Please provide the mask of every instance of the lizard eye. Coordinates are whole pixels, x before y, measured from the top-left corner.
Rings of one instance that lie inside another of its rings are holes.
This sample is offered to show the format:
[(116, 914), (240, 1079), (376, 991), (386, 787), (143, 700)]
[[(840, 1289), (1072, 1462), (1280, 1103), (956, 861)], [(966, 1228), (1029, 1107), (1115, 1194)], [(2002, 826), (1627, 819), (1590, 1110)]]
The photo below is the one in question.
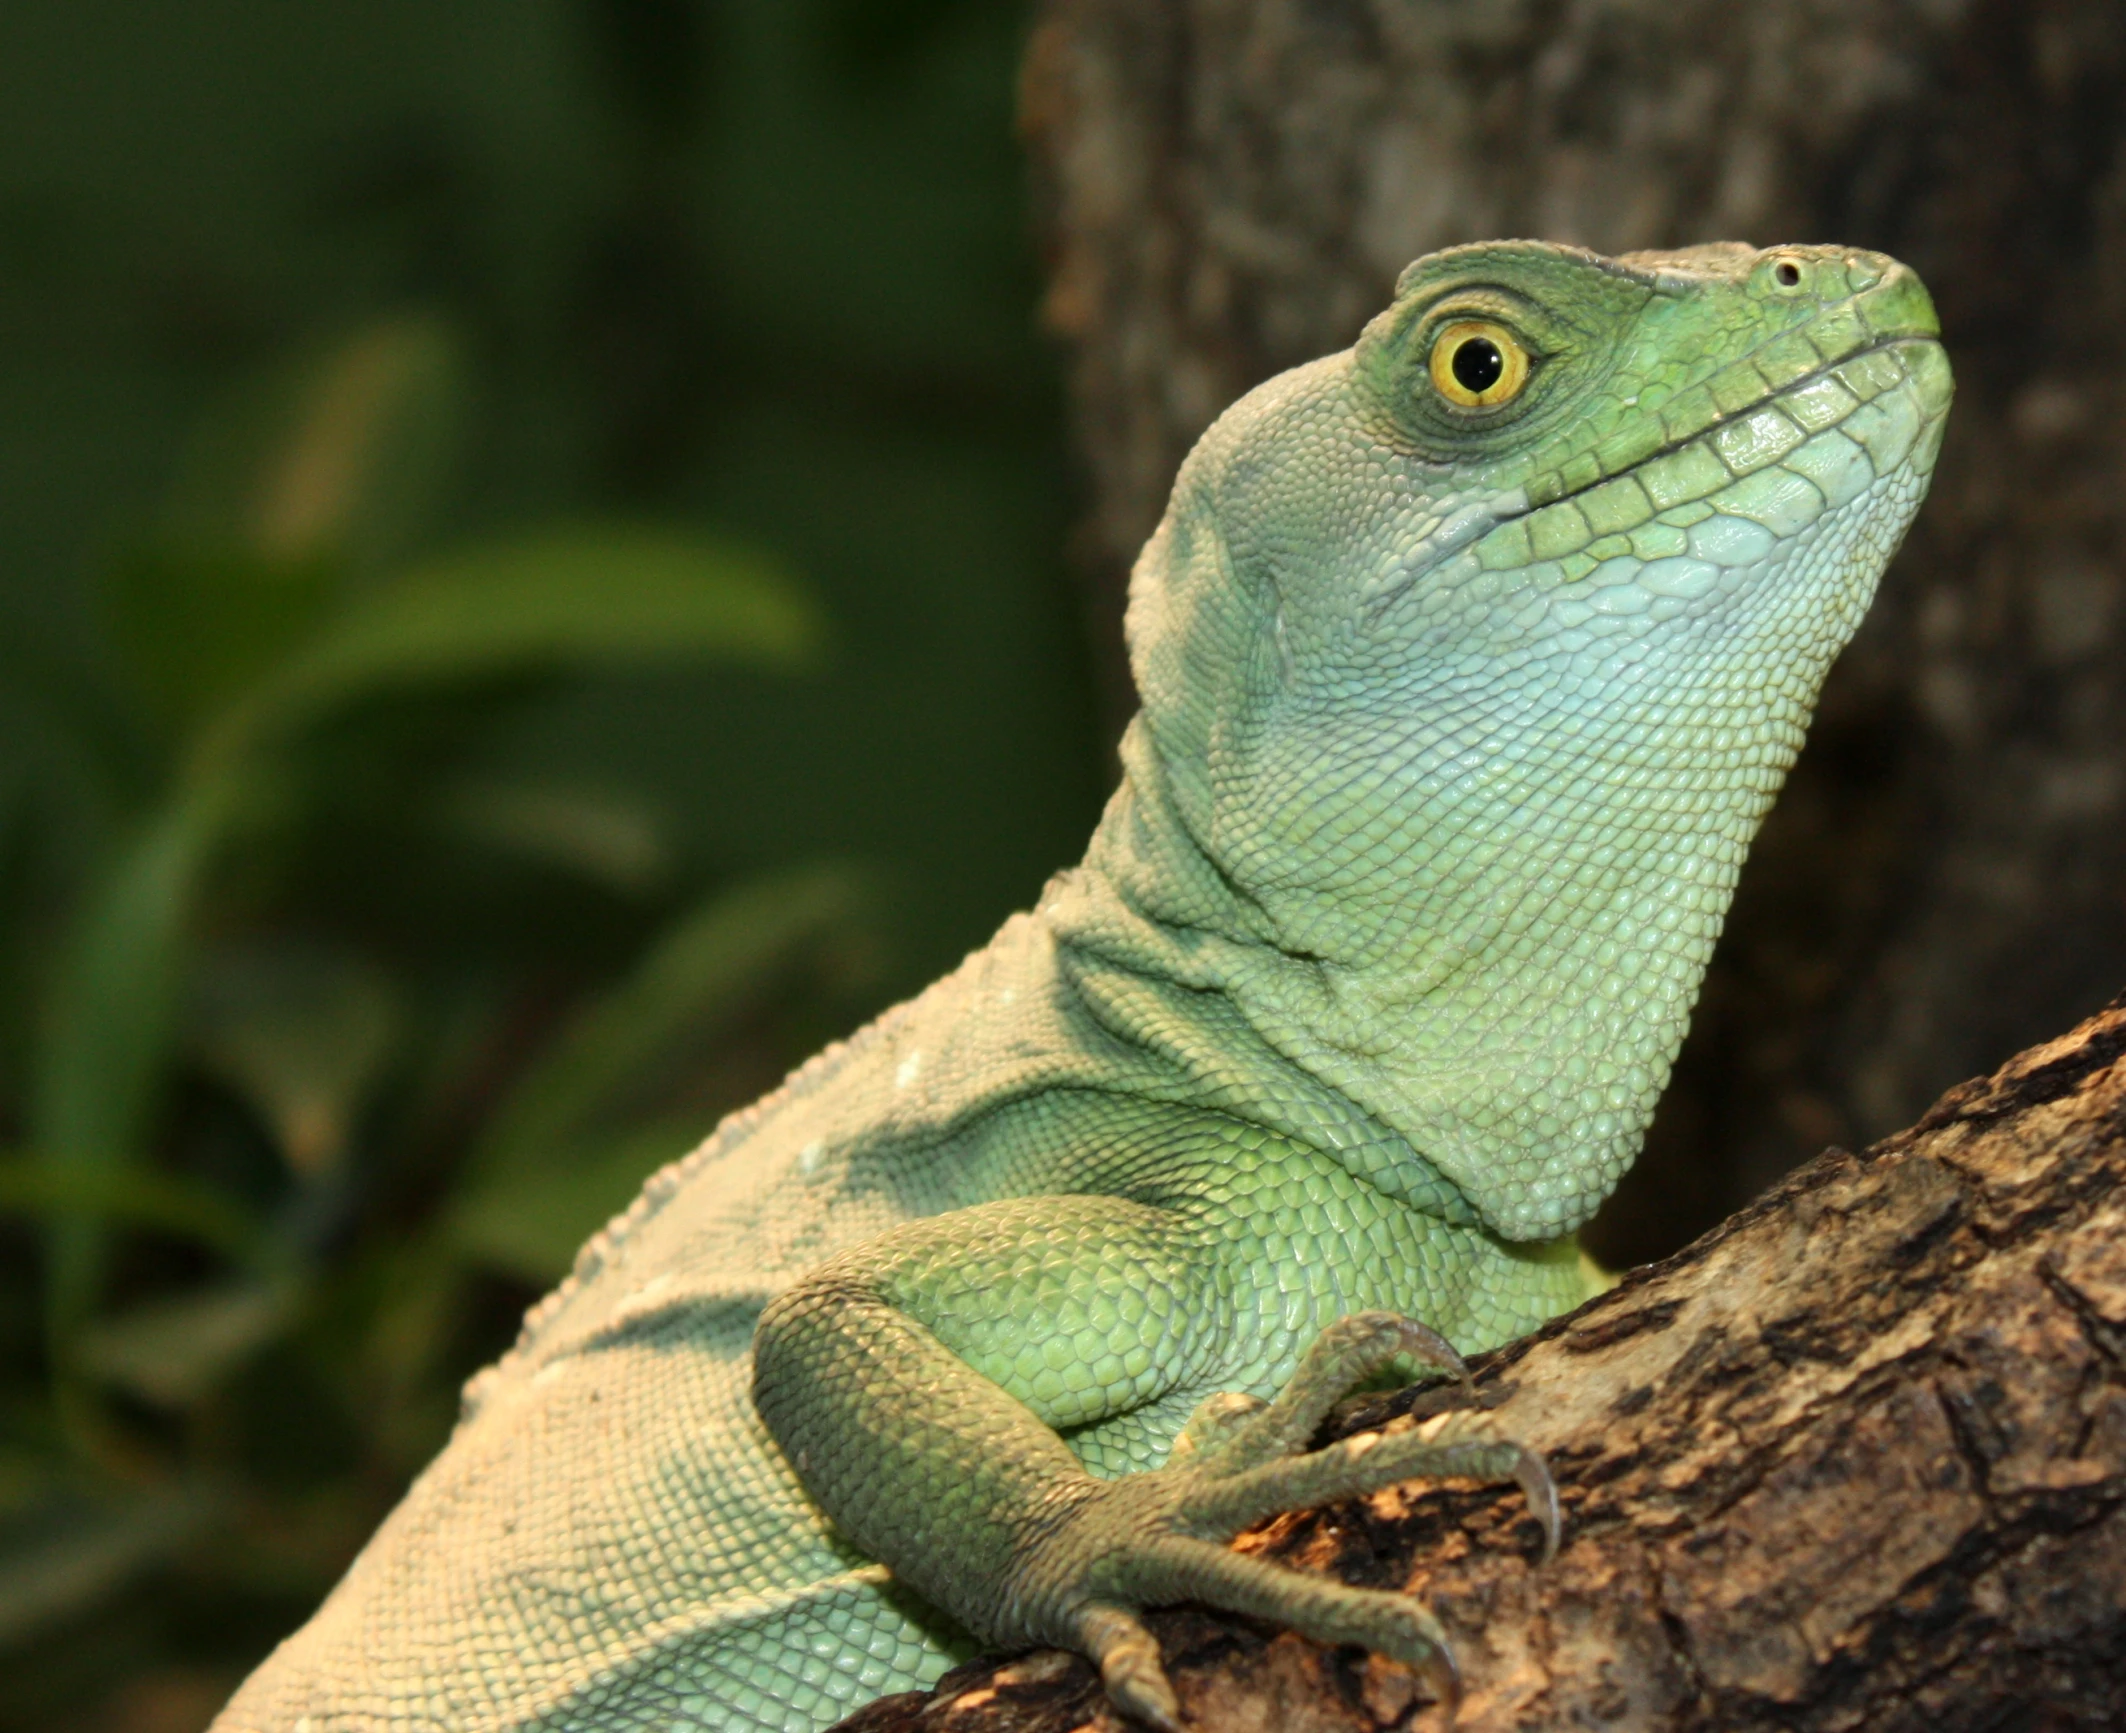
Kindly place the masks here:
[(1490, 321), (1460, 320), (1446, 325), (1434, 339), (1430, 356), (1430, 378), (1436, 390), (1449, 402), (1462, 408), (1486, 408), (1509, 402), (1520, 394), (1531, 370), (1529, 353), (1504, 327)]

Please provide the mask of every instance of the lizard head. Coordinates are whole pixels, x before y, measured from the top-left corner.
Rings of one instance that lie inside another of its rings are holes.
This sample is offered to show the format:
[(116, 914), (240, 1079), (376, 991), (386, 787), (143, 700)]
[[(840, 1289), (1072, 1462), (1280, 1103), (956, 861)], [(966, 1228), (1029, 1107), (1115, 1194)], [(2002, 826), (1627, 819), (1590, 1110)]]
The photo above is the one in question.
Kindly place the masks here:
[(1932, 307), (1915, 275), (1888, 257), (1839, 247), (1718, 245), (1611, 260), (1567, 247), (1514, 241), (1457, 248), (1415, 262), (1353, 349), (1273, 379), (1233, 406), (1192, 452), (1133, 580), (1128, 632), (1145, 711), (1130, 748), (1131, 778), (1172, 821), (1159, 881), (1198, 885), (1175, 911), (1234, 945), (1226, 988), (1262, 1039), (1364, 1104), (1467, 1195), (1488, 1225), (1516, 1239), (1560, 1232), (1586, 1217), (1632, 1158), (1673, 1059), (1747, 845), (1794, 756), (1829, 663), (1856, 628), (1929, 480), (1951, 391)]

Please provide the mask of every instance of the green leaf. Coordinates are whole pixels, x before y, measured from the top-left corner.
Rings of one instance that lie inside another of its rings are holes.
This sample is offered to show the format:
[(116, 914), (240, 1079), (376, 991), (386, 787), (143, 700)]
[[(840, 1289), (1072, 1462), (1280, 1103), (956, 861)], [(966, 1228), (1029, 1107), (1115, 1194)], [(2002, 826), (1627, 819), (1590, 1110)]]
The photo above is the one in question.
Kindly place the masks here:
[(356, 1277), (341, 1274), (334, 1297), (344, 1304), (358, 1296), (367, 1301), (365, 1327), (353, 1338), (334, 1341), (332, 1375), (350, 1400), (368, 1403), (370, 1422), (389, 1424), (393, 1412), (422, 1400), (421, 1392), (434, 1389), (454, 1339), (463, 1328), (470, 1302), (465, 1290), (468, 1279), (461, 1250), (438, 1233), (426, 1232), (370, 1249), (368, 1266)]
[(102, 599), (120, 662), (142, 702), (156, 720), (181, 734), (229, 704), (317, 630), (339, 602), (338, 568), (322, 560), (271, 560), (243, 547), (163, 544), (127, 551), (102, 574)]
[(503, 1102), (471, 1164), (451, 1231), (468, 1252), (535, 1280), (549, 1280), (566, 1269), (578, 1244), (628, 1201), (650, 1171), (680, 1153), (706, 1129), (694, 1122), (627, 1131), (603, 1129), (624, 1096), (686, 1041), (700, 1041), (797, 949), (849, 923), (860, 903), (856, 881), (840, 869), (819, 868), (752, 884), (711, 898), (671, 928), (625, 980), (582, 1011)]
[(0, 1528), (0, 1644), (16, 1641), (46, 1623), (102, 1601), (138, 1574), (197, 1539), (222, 1512), (222, 1501), (202, 1488), (181, 1487), (143, 1495), (58, 1493)]
[(18, 633), (0, 633), (0, 856), (60, 882), (76, 882), (97, 848), (121, 822), (131, 745), (104, 695), (79, 667), (69, 665)]
[(264, 1230), (254, 1218), (219, 1194), (191, 1182), (139, 1168), (110, 1168), (15, 1159), (0, 1161), (0, 1216), (19, 1216), (50, 1223), (116, 1222), (189, 1240), (255, 1266), (265, 1258)]
[(535, 1169), (518, 1169), (476, 1182), (452, 1212), (451, 1235), (459, 1251), (479, 1262), (538, 1286), (550, 1285), (568, 1272), (578, 1249), (591, 1235), (629, 1205), (649, 1175), (699, 1142), (706, 1128), (696, 1122), (655, 1124), (600, 1146), (578, 1148)]
[(365, 1094), (389, 1055), (397, 1024), (397, 1009), (389, 981), (378, 968), (346, 951), (296, 939), (232, 946), (204, 961), (191, 1002), (190, 1039), (206, 1068), (245, 1099), (271, 1130), (289, 1167), (313, 1179), (337, 1166)]
[(626, 895), (644, 895), (667, 878), (676, 862), (660, 816), (638, 797), (618, 791), (545, 784), (496, 784), (461, 787), (449, 793), (440, 815), (448, 827), (487, 844), (559, 868)]
[[(149, 819), (120, 853), (72, 923), (49, 991), (43, 1028), (34, 1054), (28, 1140), (53, 1167), (99, 1173), (138, 1162), (168, 1064), (195, 889), (227, 814), (242, 792), (232, 778), (213, 778), (197, 784)], [(51, 1244), (49, 1324), (62, 1336), (87, 1308), (101, 1274), (104, 1235), (93, 1220), (60, 1221)]]
[(150, 1303), (112, 1319), (99, 1319), (84, 1327), (77, 1344), (77, 1363), (88, 1374), (165, 1407), (182, 1407), (205, 1395), (253, 1353), (286, 1331), (296, 1315), (295, 1291), (287, 1284), (246, 1281), (215, 1285)]
[(445, 322), (429, 313), (407, 312), (377, 321), (264, 376), (196, 430), (172, 494), (169, 529), (175, 539), (242, 552), (269, 566), (296, 567), (319, 563), (373, 568), (402, 553), (425, 525), (458, 465), (468, 397), (459, 343)]
[[(211, 728), (169, 803), (149, 818), (88, 900), (64, 946), (34, 1064), (29, 1140), (54, 1164), (104, 1168), (138, 1161), (172, 1047), (176, 996), (198, 886), (227, 822), (272, 766), (260, 750), (338, 706), (418, 683), (457, 683), (546, 668), (724, 655), (772, 666), (794, 665), (816, 641), (816, 616), (797, 590), (773, 567), (734, 550), (651, 530), (560, 531), (507, 546), (474, 550), (422, 569), (391, 589), (367, 593), (304, 651), (284, 661)], [(105, 1243), (97, 1223), (61, 1223), (53, 1243), (48, 1323), (62, 1339), (84, 1313), (100, 1278)]]
[(858, 906), (857, 882), (842, 869), (823, 867), (756, 882), (709, 898), (663, 934), (625, 979), (577, 1015), (538, 1063), (521, 1079), (494, 1116), (474, 1170), (492, 1173), (560, 1150), (588, 1131), (595, 1115), (678, 1044), (730, 1012), (797, 948), (848, 922)]
[(225, 757), (296, 730), (343, 706), (413, 687), (450, 686), (563, 668), (594, 668), (727, 658), (781, 670), (800, 666), (818, 645), (819, 621), (811, 603), (779, 566), (734, 546), (659, 529), (594, 526), (553, 530), (508, 544), (476, 547), (420, 567), (390, 587), (362, 596), (312, 644), (278, 669), (216, 728), (206, 756)]

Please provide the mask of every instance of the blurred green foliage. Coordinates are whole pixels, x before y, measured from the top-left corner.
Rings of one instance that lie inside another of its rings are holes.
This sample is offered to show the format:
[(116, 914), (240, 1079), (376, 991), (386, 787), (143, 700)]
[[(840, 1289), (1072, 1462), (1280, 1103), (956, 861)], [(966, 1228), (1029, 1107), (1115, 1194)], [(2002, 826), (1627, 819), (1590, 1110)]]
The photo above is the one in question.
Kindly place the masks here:
[(181, 1733), (308, 1610), (450, 1426), (460, 1379), (507, 1344), (518, 1314), (643, 1179), (819, 1044), (946, 967), (1079, 848), (1105, 781), (1060, 550), (1065, 513), (1052, 361), (1037, 338), (1009, 101), (1021, 16), (959, 0), (39, 0), (0, 11), (0, 1496), (0, 1725)]

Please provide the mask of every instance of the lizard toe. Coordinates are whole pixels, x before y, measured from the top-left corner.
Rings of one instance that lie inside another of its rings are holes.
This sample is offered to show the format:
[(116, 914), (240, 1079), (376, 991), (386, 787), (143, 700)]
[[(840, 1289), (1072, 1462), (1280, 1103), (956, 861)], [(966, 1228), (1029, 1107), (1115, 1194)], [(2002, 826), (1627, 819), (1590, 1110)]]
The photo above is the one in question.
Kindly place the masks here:
[[(1446, 1634), (1428, 1608), (1409, 1595), (1355, 1587), (1237, 1554), (1214, 1542), (1171, 1536), (1133, 1546), (1117, 1576), (1126, 1583), (1129, 1597), (1146, 1605), (1188, 1601), (1284, 1626), (1325, 1645), (1359, 1645), (1414, 1669), (1437, 1700), (1451, 1703), (1459, 1694), (1458, 1674)], [(1132, 1677), (1142, 1664), (1130, 1645), (1135, 1639), (1117, 1622), (1118, 1635), (1108, 1638)], [(1153, 1639), (1131, 1618), (1128, 1625), (1150, 1646)], [(1101, 1653), (1103, 1672), (1116, 1696), (1106, 1652)], [(1144, 1652), (1155, 1666), (1156, 1647)], [(1117, 1612), (1109, 1605), (1101, 1607), (1103, 1616)]]
[(1199, 1533), (1225, 1540), (1269, 1516), (1363, 1496), (1403, 1481), (1421, 1478), (1464, 1477), (1490, 1481), (1514, 1479), (1523, 1484), (1554, 1551), (1557, 1497), (1539, 1457), (1515, 1442), (1441, 1435), (1427, 1430), (1392, 1433), (1364, 1432), (1319, 1450), (1266, 1463), (1228, 1476), (1206, 1479), (1180, 1500), (1181, 1514)]
[(1447, 1372), (1473, 1399), (1473, 1388), (1466, 1364), (1442, 1335), (1423, 1323), (1393, 1312), (1376, 1310), (1346, 1315), (1324, 1328), (1308, 1348), (1277, 1398), (1236, 1428), (1223, 1453), (1223, 1467), (1240, 1468), (1291, 1455), (1305, 1444), (1340, 1399), (1401, 1359)]

